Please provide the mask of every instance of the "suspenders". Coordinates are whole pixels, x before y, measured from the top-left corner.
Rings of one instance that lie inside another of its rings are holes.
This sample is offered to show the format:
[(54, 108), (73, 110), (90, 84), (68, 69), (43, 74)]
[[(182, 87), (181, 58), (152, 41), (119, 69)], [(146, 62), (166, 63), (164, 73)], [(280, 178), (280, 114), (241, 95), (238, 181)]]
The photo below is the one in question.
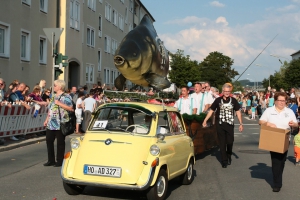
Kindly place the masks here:
[[(191, 103), (190, 114), (194, 113), (192, 112), (193, 110), (193, 97), (192, 99), (190, 95), (189, 95)], [(178, 108), (181, 112), (182, 99), (181, 97), (179, 103), (179, 108)]]

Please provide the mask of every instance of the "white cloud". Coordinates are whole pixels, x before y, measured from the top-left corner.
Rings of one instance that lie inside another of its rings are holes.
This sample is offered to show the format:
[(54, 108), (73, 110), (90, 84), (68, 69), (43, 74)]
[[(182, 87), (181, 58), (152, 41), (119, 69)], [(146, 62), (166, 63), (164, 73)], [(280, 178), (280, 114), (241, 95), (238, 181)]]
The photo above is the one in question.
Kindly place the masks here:
[(297, 6), (293, 5), (289, 5), (281, 8), (278, 8), (277, 11), (282, 12), (286, 12), (291, 11), (297, 9)]
[(228, 23), (225, 17), (218, 17), (216, 20), (217, 25), (219, 23), (221, 23), (227, 26), (228, 24)]
[(234, 63), (233, 67), (241, 73), (254, 59), (271, 40), (277, 33), (278, 35), (276, 38), (264, 52), (259, 57), (256, 62), (273, 67), (272, 69), (265, 70), (265, 72), (257, 73), (257, 69), (251, 66), (250, 73), (253, 74), (257, 74), (256, 79), (262, 80), (263, 78), (268, 77), (268, 70), (273, 72), (279, 68), (280, 64), (277, 59), (272, 58), (268, 55), (273, 54), (281, 55), (288, 58), (293, 53), (299, 50), (300, 36), (300, 15), (299, 11), (294, 13), (288, 13), (269, 15), (264, 19), (244, 25), (239, 25), (235, 27), (229, 27), (226, 17), (219, 17), (215, 20), (211, 20), (206, 18), (201, 18), (190, 16), (183, 19), (178, 19), (175, 23), (189, 23), (190, 27), (182, 30), (174, 34), (164, 34), (160, 36), (168, 50), (175, 52), (179, 49), (184, 50), (185, 55), (190, 55), (191, 59), (201, 62), (210, 52), (217, 51), (234, 59)]
[(218, 1), (213, 1), (209, 3), (211, 4), (210, 5), (214, 7), (222, 7), (226, 6)]

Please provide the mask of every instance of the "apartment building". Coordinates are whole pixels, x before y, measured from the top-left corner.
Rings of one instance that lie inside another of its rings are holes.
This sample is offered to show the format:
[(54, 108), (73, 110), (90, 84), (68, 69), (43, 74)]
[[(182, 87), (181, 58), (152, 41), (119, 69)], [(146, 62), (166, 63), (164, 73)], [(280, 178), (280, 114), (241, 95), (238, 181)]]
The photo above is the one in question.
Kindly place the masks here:
[[(16, 0), (12, 1), (0, 0), (0, 77), (4, 78), (9, 84), (14, 78), (26, 83), (32, 87), (41, 79), (45, 79), (50, 87), (52, 80), (53, 63), (52, 58), (52, 45), (43, 32), (43, 28), (55, 28), (59, 27), (64, 29), (57, 43), (56, 48), (57, 52), (68, 56), (68, 66), (62, 69), (63, 73), (59, 75), (58, 79), (64, 79), (69, 87), (83, 85), (88, 85), (89, 89), (98, 82), (104, 83), (112, 89), (115, 78), (120, 74), (114, 66), (113, 60), (115, 51), (123, 38), (128, 32), (138, 25), (144, 15), (147, 14), (154, 20), (151, 15), (139, 0), (47, 0)], [(130, 88), (133, 85), (128, 81), (126, 86)]]
[(0, 0), (0, 77), (3, 78), (8, 85), (15, 79), (16, 79), (27, 84), (32, 88), (41, 79), (45, 79), (49, 83), (51, 80), (51, 71), (52, 59), (50, 51), (51, 47), (43, 30), (44, 27), (56, 27), (56, 1), (42, 0), (37, 1), (35, 0), (13, 0), (9, 1), (5, 0)]

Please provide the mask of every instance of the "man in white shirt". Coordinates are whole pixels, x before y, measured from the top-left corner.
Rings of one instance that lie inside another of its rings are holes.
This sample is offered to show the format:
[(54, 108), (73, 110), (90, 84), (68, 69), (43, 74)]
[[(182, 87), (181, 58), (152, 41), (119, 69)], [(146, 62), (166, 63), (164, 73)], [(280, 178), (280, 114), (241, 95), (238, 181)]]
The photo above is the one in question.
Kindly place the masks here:
[(204, 93), (201, 92), (202, 88), (202, 86), (201, 82), (196, 82), (194, 85), (194, 91), (196, 91), (192, 94), (191, 95), (192, 98), (195, 99), (195, 102), (197, 110), (196, 114), (198, 114), (198, 115), (205, 110), (205, 106), (207, 105), (207, 101), (205, 97)]
[(186, 113), (190, 115), (192, 114), (196, 114), (197, 111), (196, 102), (194, 98), (188, 95), (188, 92), (189, 90), (187, 86), (182, 86), (181, 89), (182, 98), (181, 96), (176, 102), (174, 106), (176, 109), (177, 107), (181, 114), (182, 114)]
[(82, 108), (84, 112), (83, 116), (82, 129), (85, 133), (88, 126), (91, 119), (91, 115), (92, 113), (96, 108), (96, 100), (92, 97), (94, 96), (94, 92), (90, 90), (89, 97), (85, 99), (84, 100), (82, 103)]

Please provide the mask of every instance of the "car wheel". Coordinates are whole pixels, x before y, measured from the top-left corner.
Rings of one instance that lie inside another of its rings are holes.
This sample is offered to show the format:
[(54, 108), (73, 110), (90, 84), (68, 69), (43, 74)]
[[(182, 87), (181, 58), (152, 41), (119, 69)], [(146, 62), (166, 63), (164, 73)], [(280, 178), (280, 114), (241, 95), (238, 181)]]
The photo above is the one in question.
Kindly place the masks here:
[(82, 186), (70, 184), (63, 182), (63, 186), (65, 191), (66, 191), (67, 194), (72, 195), (78, 195), (82, 193), (85, 187), (86, 186)]
[(168, 185), (168, 179), (166, 171), (163, 169), (161, 169), (158, 175), (157, 179), (155, 183), (152, 187), (150, 187), (147, 193), (147, 199), (152, 200), (161, 200), (165, 199), (167, 191)]
[(190, 161), (187, 168), (185, 173), (181, 176), (181, 181), (183, 185), (188, 185), (192, 183), (194, 179), (193, 166), (194, 166), (192, 161)]

